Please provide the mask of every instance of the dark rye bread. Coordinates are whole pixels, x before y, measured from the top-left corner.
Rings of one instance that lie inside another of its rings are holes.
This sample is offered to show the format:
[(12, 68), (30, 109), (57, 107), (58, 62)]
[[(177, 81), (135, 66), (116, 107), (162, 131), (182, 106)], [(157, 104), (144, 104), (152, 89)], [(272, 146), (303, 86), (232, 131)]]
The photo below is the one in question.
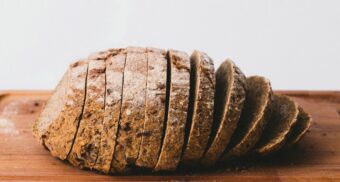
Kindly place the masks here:
[(104, 173), (109, 173), (110, 169), (115, 146), (119, 120), (120, 116), (121, 106), (122, 91), (123, 81), (123, 77), (126, 55), (125, 50), (119, 50), (107, 55), (109, 57), (102, 57), (97, 59), (106, 59), (106, 87), (105, 108), (103, 124), (103, 129), (101, 132), (101, 137), (100, 148), (96, 164), (94, 168)]
[(148, 71), (146, 97), (146, 113), (144, 125), (144, 130), (142, 134), (142, 140), (137, 161), (136, 162), (136, 166), (152, 169), (154, 168), (157, 162), (159, 151), (161, 147), (161, 142), (163, 133), (164, 121), (165, 108), (166, 94), (166, 88), (167, 66), (166, 51), (158, 49), (152, 48), (147, 48)]
[(208, 55), (202, 52), (194, 51), (190, 59), (191, 64), (190, 85), (189, 109), (188, 114), (188, 119), (186, 129), (186, 135), (185, 141), (187, 141), (182, 158), (183, 164), (189, 164), (193, 165), (199, 161), (203, 155), (206, 148), (211, 130), (213, 119), (214, 100), (215, 88), (215, 74), (214, 65), (212, 59), (208, 57)]
[(296, 103), (287, 96), (274, 94), (273, 101), (271, 105), (272, 113), (261, 138), (257, 145), (256, 144), (255, 152), (261, 155), (266, 155), (274, 152), (281, 148), (284, 144), (289, 134), (289, 132), (296, 122), (298, 114), (298, 107)]
[(268, 120), (270, 116), (271, 112), (270, 105), (272, 98), (272, 91), (271, 86), (269, 80), (263, 77), (257, 76), (247, 77), (246, 84), (247, 82), (246, 98), (243, 110), (241, 115), (240, 120), (227, 148), (225, 153), (222, 158), (222, 161), (230, 160), (231, 159), (242, 156), (248, 153), (256, 144), (260, 138)]
[(51, 153), (54, 156), (63, 160), (67, 158), (67, 156), (70, 151), (78, 126), (84, 104), (86, 80), (88, 64), (86, 61), (79, 61), (70, 65), (67, 72), (66, 72), (38, 118), (33, 127), (33, 133)]
[(105, 60), (90, 60), (89, 64), (87, 82), (87, 87), (85, 103), (84, 110), (82, 116), (74, 142), (72, 149), (68, 157), (69, 162), (75, 166), (78, 166), (82, 168), (88, 168), (92, 169), (95, 165), (99, 150), (100, 146), (101, 133), (103, 126), (104, 113), (105, 101)]
[(236, 127), (239, 120), (244, 103), (246, 94), (246, 78), (239, 68), (230, 60), (226, 60), (220, 66), (216, 73), (216, 88), (215, 97), (214, 116), (214, 120), (210, 137), (207, 150), (201, 160), (201, 163), (207, 166), (213, 166), (216, 162), (221, 156), (225, 150)]
[(186, 53), (178, 51), (172, 50), (167, 51), (169, 55), (168, 64), (168, 77), (171, 77), (167, 81), (167, 105), (168, 111), (166, 117), (166, 127), (161, 149), (159, 157), (156, 165), (153, 171), (171, 171), (176, 170), (179, 163), (183, 147), (185, 134), (185, 127), (187, 118), (188, 104), (189, 100), (190, 76), (190, 58)]
[(299, 111), (299, 112), (296, 124), (291, 128), (290, 135), (289, 135), (285, 144), (285, 148), (289, 148), (291, 147), (299, 141), (307, 131), (309, 128), (311, 124), (312, 119), (310, 115), (304, 111), (302, 107), (298, 107)]
[(112, 162), (112, 172), (123, 173), (127, 172), (132, 165), (134, 165), (137, 159), (142, 137), (143, 128), (145, 117), (145, 100), (146, 94), (147, 72), (147, 64), (146, 49), (142, 48), (132, 47), (127, 47), (127, 54), (124, 72), (123, 83), (123, 92), (121, 113), (121, 117), (118, 128), (118, 132), (115, 150), (114, 155)]

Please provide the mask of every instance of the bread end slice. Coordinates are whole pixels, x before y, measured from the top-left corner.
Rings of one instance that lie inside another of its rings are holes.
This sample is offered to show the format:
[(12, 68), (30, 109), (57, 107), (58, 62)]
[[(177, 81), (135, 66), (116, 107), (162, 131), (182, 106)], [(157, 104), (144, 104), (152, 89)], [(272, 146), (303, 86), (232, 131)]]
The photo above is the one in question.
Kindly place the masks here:
[(84, 104), (85, 94), (85, 89), (88, 63), (85, 61), (77, 61), (69, 66), (68, 70), (56, 88), (34, 125), (33, 129), (33, 133), (50, 152), (54, 156), (63, 160), (66, 159), (71, 149), (82, 112)]
[(261, 155), (265, 155), (270, 154), (282, 148), (287, 138), (292, 127), (295, 125), (299, 111), (298, 110), (298, 106), (293, 100), (286, 96), (282, 95), (274, 94), (273, 101), (271, 105), (272, 109), (272, 113), (270, 118), (264, 131), (262, 136), (255, 149), (255, 152)]
[(291, 130), (290, 134), (285, 145), (285, 148), (289, 148), (293, 146), (294, 144), (298, 143), (310, 127), (312, 122), (312, 118), (309, 114), (304, 111), (302, 107), (299, 106), (299, 112), (297, 120), (297, 122), (293, 127)]

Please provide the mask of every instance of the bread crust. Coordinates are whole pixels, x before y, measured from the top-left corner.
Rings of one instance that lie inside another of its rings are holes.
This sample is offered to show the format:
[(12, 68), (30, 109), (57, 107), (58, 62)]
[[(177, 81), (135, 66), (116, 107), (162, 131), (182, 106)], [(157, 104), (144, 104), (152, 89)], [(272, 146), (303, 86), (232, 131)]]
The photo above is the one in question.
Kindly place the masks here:
[(154, 168), (157, 162), (158, 157), (161, 146), (161, 142), (163, 134), (164, 120), (165, 109), (166, 93), (166, 80), (167, 68), (166, 51), (159, 49), (151, 48), (147, 48), (148, 70), (147, 84), (146, 95), (146, 112), (144, 126), (144, 130), (142, 134), (142, 139), (138, 158), (136, 162), (136, 166), (152, 169)]
[(188, 118), (189, 120), (186, 127), (187, 141), (183, 154), (182, 159), (183, 164), (189, 165), (194, 165), (200, 160), (203, 155), (206, 148), (211, 130), (213, 119), (214, 100), (215, 88), (215, 74), (214, 65), (212, 59), (208, 57), (208, 55), (202, 52), (198, 51), (194, 51), (190, 59), (191, 64), (190, 85), (190, 96)]
[(257, 76), (247, 77), (247, 86), (245, 106), (244, 107), (237, 127), (231, 139), (231, 141), (225, 153), (222, 158), (222, 161), (230, 160), (231, 159), (242, 156), (248, 153), (256, 144), (260, 138), (268, 120), (271, 114), (270, 105), (272, 98), (272, 91), (271, 86), (269, 80), (263, 77)]
[(112, 162), (111, 167), (111, 172), (124, 173), (128, 172), (131, 166), (134, 165), (138, 157), (139, 147), (140, 149), (141, 140), (145, 118), (145, 98), (146, 94), (147, 72), (147, 64), (146, 49), (142, 48), (134, 47), (127, 47), (127, 54), (124, 72), (123, 91), (121, 115), (116, 143), (115, 152)]
[(69, 66), (68, 70), (65, 74), (53, 93), (33, 127), (33, 133), (50, 152), (54, 156), (63, 160), (67, 158), (67, 156), (70, 151), (78, 126), (84, 104), (86, 79), (88, 64), (86, 61), (77, 61)]
[(185, 132), (185, 128), (187, 117), (188, 104), (189, 100), (190, 76), (190, 58), (186, 53), (178, 51), (173, 50), (169, 50), (169, 60), (168, 69), (170, 69), (171, 75), (170, 74), (171, 80), (169, 89), (168, 108), (168, 113), (165, 132), (163, 141), (159, 157), (156, 165), (153, 171), (165, 171), (163, 170), (171, 171), (176, 170), (180, 160), (181, 155), (184, 142)]
[(239, 120), (244, 103), (245, 99), (246, 82), (246, 78), (239, 68), (230, 60), (226, 60), (219, 68), (216, 73), (216, 88), (214, 114), (214, 123), (212, 129), (212, 133), (208, 148), (200, 162), (204, 165), (209, 166), (213, 166), (221, 156), (225, 150), (236, 127)]
[(296, 122), (299, 111), (298, 110), (298, 105), (292, 100), (288, 97), (283, 95), (274, 94), (273, 101), (271, 105), (272, 109), (272, 114), (260, 140), (255, 148), (255, 152), (261, 155), (266, 155), (274, 152), (280, 149), (284, 145), (287, 138), (291, 129)]
[(287, 139), (285, 146), (285, 148), (289, 148), (293, 146), (295, 144), (300, 141), (302, 137), (303, 137), (310, 127), (312, 120), (311, 116), (303, 110), (303, 108), (299, 106), (299, 108), (298, 106), (299, 112), (296, 124), (291, 129), (290, 134)]
[(97, 159), (100, 146), (101, 132), (103, 128), (103, 124), (105, 103), (105, 60), (90, 60), (89, 64), (87, 82), (87, 87), (85, 103), (84, 109), (73, 146), (69, 155), (68, 156), (68, 161), (75, 166), (79, 166), (81, 168), (87, 168), (92, 169), (95, 164)]
[(118, 51), (112, 52), (105, 57), (98, 58), (100, 59), (106, 59), (106, 88), (105, 107), (103, 124), (103, 128), (101, 132), (101, 136), (100, 147), (98, 157), (96, 161), (95, 169), (104, 173), (109, 173), (110, 171), (112, 159), (114, 155), (114, 151), (115, 147), (119, 121), (121, 113), (122, 85), (123, 87), (123, 77), (126, 55), (126, 53), (124, 49)]

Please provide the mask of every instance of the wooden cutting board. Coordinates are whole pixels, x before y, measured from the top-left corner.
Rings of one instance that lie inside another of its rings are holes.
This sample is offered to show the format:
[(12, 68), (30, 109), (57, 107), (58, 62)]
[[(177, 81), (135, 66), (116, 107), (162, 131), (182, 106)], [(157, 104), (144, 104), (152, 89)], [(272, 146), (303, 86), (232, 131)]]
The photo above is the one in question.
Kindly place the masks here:
[(50, 95), (50, 91), (2, 91), (0, 94), (0, 180), (38, 180), (42, 181), (53, 180), (66, 180), (77, 181), (88, 180), (92, 181), (125, 180), (129, 181), (134, 180), (213, 180), (220, 181), (231, 180), (235, 181), (254, 180), (259, 181), (268, 180), (272, 181), (283, 180), (307, 180), (311, 179), (316, 180), (340, 180), (340, 92), (321, 91), (283, 91), (279, 92), (289, 95), (311, 114), (314, 120), (310, 130), (298, 145), (293, 149), (272, 157), (251, 163), (242, 164), (241, 166), (223, 167), (200, 171), (186, 172), (179, 172), (171, 174), (164, 174), (125, 176), (108, 176), (90, 171), (81, 170), (74, 167), (65, 162), (52, 157), (47, 150), (42, 147), (32, 135), (32, 125), (42, 107)]

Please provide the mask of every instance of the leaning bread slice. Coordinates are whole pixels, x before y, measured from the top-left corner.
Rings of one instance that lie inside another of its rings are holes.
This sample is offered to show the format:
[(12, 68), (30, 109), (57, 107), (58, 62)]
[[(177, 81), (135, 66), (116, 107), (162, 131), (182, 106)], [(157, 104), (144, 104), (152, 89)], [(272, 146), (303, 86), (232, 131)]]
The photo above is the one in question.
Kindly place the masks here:
[(119, 117), (120, 119), (121, 104), (123, 75), (126, 56), (123, 49), (110, 55), (108, 55), (106, 62), (106, 87), (105, 108), (103, 124), (103, 128), (101, 132), (101, 139), (99, 152), (95, 167), (98, 170), (104, 173), (109, 173), (111, 165), (112, 158), (114, 154), (114, 150), (116, 142), (116, 138), (118, 127)]
[(118, 128), (118, 132), (115, 150), (114, 155), (112, 162), (112, 172), (123, 173), (127, 172), (131, 165), (134, 165), (137, 158), (141, 142), (141, 139), (145, 117), (145, 100), (147, 77), (147, 64), (146, 49), (142, 48), (132, 47), (127, 47), (127, 54), (124, 72), (123, 82), (123, 86), (121, 116), (120, 122)]
[(207, 150), (201, 160), (202, 164), (209, 166), (214, 165), (221, 156), (225, 150), (236, 127), (239, 120), (244, 103), (245, 99), (246, 91), (246, 78), (239, 68), (231, 61), (227, 60), (220, 66), (216, 73), (216, 89), (215, 98), (214, 117), (214, 121)]
[(70, 65), (70, 66), (47, 103), (41, 114), (34, 124), (34, 134), (43, 144), (50, 151), (52, 155), (63, 160), (67, 158), (67, 156), (70, 151), (78, 126), (84, 104), (86, 80), (88, 63), (84, 61), (79, 61)]
[(85, 103), (84, 110), (82, 116), (73, 146), (70, 153), (68, 157), (69, 162), (75, 166), (78, 166), (82, 168), (88, 168), (92, 169), (96, 161), (98, 153), (100, 146), (100, 140), (104, 116), (105, 94), (105, 60), (90, 60), (89, 63), (87, 82), (87, 86)]
[(168, 111), (166, 111), (166, 127), (161, 149), (159, 157), (156, 165), (153, 171), (168, 171), (175, 170), (179, 163), (181, 155), (184, 142), (185, 132), (185, 127), (187, 118), (188, 104), (189, 100), (190, 74), (190, 58), (186, 53), (178, 51), (171, 50), (168, 52), (169, 56), (168, 71), (167, 96), (167, 104)]
[(260, 138), (271, 113), (270, 107), (270, 103), (272, 99), (272, 92), (270, 82), (269, 80), (263, 77), (257, 76), (248, 77), (246, 82), (247, 84), (246, 99), (239, 123), (232, 137), (229, 145), (227, 148), (225, 153), (222, 158), (222, 161), (228, 160), (237, 157), (243, 156), (253, 148), (256, 144)]
[(308, 130), (311, 124), (311, 120), (312, 120), (310, 115), (304, 111), (302, 107), (299, 107), (299, 112), (297, 120), (297, 122), (293, 127), (291, 130), (287, 140), (285, 144), (285, 148), (289, 148), (298, 142)]
[(289, 133), (292, 127), (296, 122), (298, 114), (298, 107), (296, 103), (288, 97), (283, 95), (278, 95), (274, 94), (273, 101), (271, 105), (272, 113), (270, 118), (262, 135), (260, 140), (255, 148), (255, 152), (261, 155), (266, 155), (276, 151), (281, 148), (284, 144)]
[(205, 149), (208, 142), (209, 137), (213, 120), (214, 97), (215, 89), (215, 76), (214, 65), (212, 59), (208, 57), (208, 55), (202, 52), (194, 51), (190, 59), (191, 64), (190, 85), (189, 109), (188, 114), (188, 119), (186, 129), (186, 143), (182, 159), (183, 164), (193, 164), (199, 161), (203, 155)]
[(152, 48), (147, 48), (148, 71), (146, 97), (146, 112), (144, 126), (144, 130), (142, 134), (142, 139), (138, 158), (136, 162), (136, 166), (152, 169), (154, 168), (157, 162), (159, 151), (161, 147), (161, 142), (163, 134), (164, 120), (165, 109), (166, 93), (166, 86), (167, 66), (166, 51), (158, 49)]

